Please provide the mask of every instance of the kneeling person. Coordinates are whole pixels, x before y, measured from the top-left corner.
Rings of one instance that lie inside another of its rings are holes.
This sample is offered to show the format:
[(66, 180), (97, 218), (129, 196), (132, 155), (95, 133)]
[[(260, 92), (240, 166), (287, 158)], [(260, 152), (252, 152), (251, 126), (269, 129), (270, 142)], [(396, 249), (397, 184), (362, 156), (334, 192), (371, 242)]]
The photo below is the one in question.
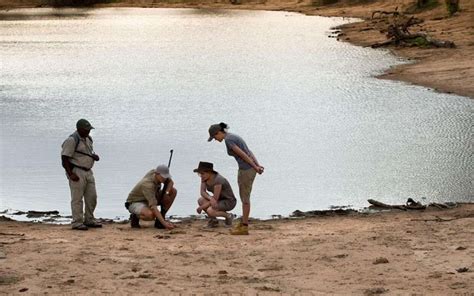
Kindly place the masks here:
[[(155, 227), (162, 229), (173, 229), (175, 225), (165, 220), (165, 215), (172, 205), (177, 194), (177, 190), (173, 186), (174, 184), (169, 173), (169, 168), (165, 165), (159, 165), (156, 169), (149, 171), (137, 184), (130, 193), (125, 204), (130, 213), (131, 228), (140, 228), (139, 219), (148, 221), (155, 220)], [(161, 189), (161, 184), (167, 184), (166, 188)], [(161, 209), (161, 212), (157, 210), (159, 205)]]
[[(233, 210), (236, 204), (236, 199), (228, 180), (226, 179), (217, 172), (213, 170), (213, 164), (206, 162), (200, 162), (198, 168), (194, 170), (200, 176), (201, 180), (200, 198), (198, 200), (199, 207), (196, 209), (199, 214), (204, 210), (208, 215), (211, 218), (208, 224), (209, 227), (217, 227), (218, 223), (217, 217), (225, 217), (225, 225), (232, 226), (233, 215), (227, 212)], [(207, 192), (214, 193), (211, 195)]]

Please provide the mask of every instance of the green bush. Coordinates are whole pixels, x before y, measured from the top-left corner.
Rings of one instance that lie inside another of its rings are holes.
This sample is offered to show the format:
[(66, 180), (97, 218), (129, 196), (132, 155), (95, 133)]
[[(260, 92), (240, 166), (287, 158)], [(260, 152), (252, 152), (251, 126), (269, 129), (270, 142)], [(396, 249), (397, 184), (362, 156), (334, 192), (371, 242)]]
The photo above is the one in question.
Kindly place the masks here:
[(451, 16), (459, 10), (459, 0), (445, 0), (446, 5), (449, 15)]

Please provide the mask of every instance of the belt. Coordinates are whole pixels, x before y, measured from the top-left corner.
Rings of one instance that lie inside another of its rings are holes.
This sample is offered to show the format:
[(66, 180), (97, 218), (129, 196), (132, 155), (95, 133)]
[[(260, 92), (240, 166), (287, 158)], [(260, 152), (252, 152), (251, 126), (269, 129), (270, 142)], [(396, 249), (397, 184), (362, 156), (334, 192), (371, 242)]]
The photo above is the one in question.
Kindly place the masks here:
[(87, 168), (76, 165), (71, 163), (71, 164), (73, 167), (74, 168), (75, 167), (80, 169), (84, 171), (90, 171), (91, 169), (92, 168)]

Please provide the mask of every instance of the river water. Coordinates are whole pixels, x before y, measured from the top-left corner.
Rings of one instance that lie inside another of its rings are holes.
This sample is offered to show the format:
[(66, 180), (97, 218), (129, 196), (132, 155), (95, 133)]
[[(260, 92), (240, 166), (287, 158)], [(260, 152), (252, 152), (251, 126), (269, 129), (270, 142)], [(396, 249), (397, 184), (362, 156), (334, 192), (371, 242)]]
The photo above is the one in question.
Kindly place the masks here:
[[(60, 147), (63, 140), (72, 133), (79, 118), (87, 118), (96, 128), (93, 132), (95, 150), (102, 158), (94, 167), (98, 193), (97, 216), (113, 218), (127, 215), (123, 205), (129, 191), (146, 172), (160, 163), (167, 163), (170, 149), (175, 149), (171, 170), (180, 193), (170, 214), (189, 215), (195, 213), (200, 180), (192, 171), (201, 160), (214, 162), (216, 169), (229, 179), (237, 194), (236, 176), (237, 164), (227, 154), (223, 143), (207, 142), (209, 124), (224, 121), (230, 125), (230, 131), (242, 136), (267, 171), (256, 179), (252, 196), (252, 216), (266, 218), (273, 214), (287, 215), (295, 210), (326, 209), (332, 205), (366, 206), (369, 197), (388, 203), (403, 203), (410, 197), (423, 202), (440, 201), (473, 201), (473, 101), (468, 98), (438, 93), (422, 87), (372, 78), (387, 68), (403, 62), (386, 51), (357, 47), (328, 38), (330, 27), (350, 21), (339, 18), (312, 17), (284, 12), (172, 9), (131, 9), (63, 10), (34, 9), (3, 12), (0, 16), (0, 93), (1, 142), (0, 210), (58, 210), (63, 214), (70, 214), (68, 185), (60, 162)], [(234, 212), (241, 214), (239, 202)]]

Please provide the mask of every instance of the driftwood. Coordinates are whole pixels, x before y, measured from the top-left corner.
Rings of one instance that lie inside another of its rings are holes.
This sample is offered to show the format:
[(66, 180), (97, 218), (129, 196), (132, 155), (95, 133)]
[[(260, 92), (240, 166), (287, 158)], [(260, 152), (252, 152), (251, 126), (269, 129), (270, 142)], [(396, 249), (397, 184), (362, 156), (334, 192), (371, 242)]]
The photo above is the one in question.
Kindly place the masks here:
[(371, 20), (372, 19), (374, 19), (375, 15), (378, 14), (379, 14), (379, 18), (383, 16), (389, 15), (398, 16), (401, 14), (398, 11), (398, 6), (397, 6), (394, 11), (387, 11), (377, 10), (372, 12)]
[(426, 206), (421, 204), (422, 203), (417, 202), (410, 198), (409, 197), (405, 205), (390, 205), (377, 201), (373, 199), (369, 199), (368, 202), (372, 205), (371, 207), (386, 209), (391, 209), (410, 210), (422, 210), (426, 209)]
[(377, 48), (391, 45), (404, 46), (432, 46), (440, 48), (454, 48), (455, 46), (454, 42), (434, 39), (424, 32), (410, 33), (409, 28), (415, 25), (419, 24), (423, 22), (423, 20), (413, 17), (406, 20), (401, 21), (402, 17), (398, 15), (388, 26), (386, 30), (382, 30), (381, 32), (386, 32), (387, 41), (375, 43), (370, 46), (373, 48)]
[(419, 202), (416, 201), (411, 198), (408, 198), (406, 204), (404, 205), (389, 205), (373, 199), (369, 199), (368, 201), (371, 205), (370, 208), (387, 209), (397, 209), (406, 211), (407, 210), (424, 210), (430, 207), (433, 207), (439, 209), (450, 209), (455, 207), (458, 205), (455, 203), (431, 203), (427, 205), (424, 205)]

